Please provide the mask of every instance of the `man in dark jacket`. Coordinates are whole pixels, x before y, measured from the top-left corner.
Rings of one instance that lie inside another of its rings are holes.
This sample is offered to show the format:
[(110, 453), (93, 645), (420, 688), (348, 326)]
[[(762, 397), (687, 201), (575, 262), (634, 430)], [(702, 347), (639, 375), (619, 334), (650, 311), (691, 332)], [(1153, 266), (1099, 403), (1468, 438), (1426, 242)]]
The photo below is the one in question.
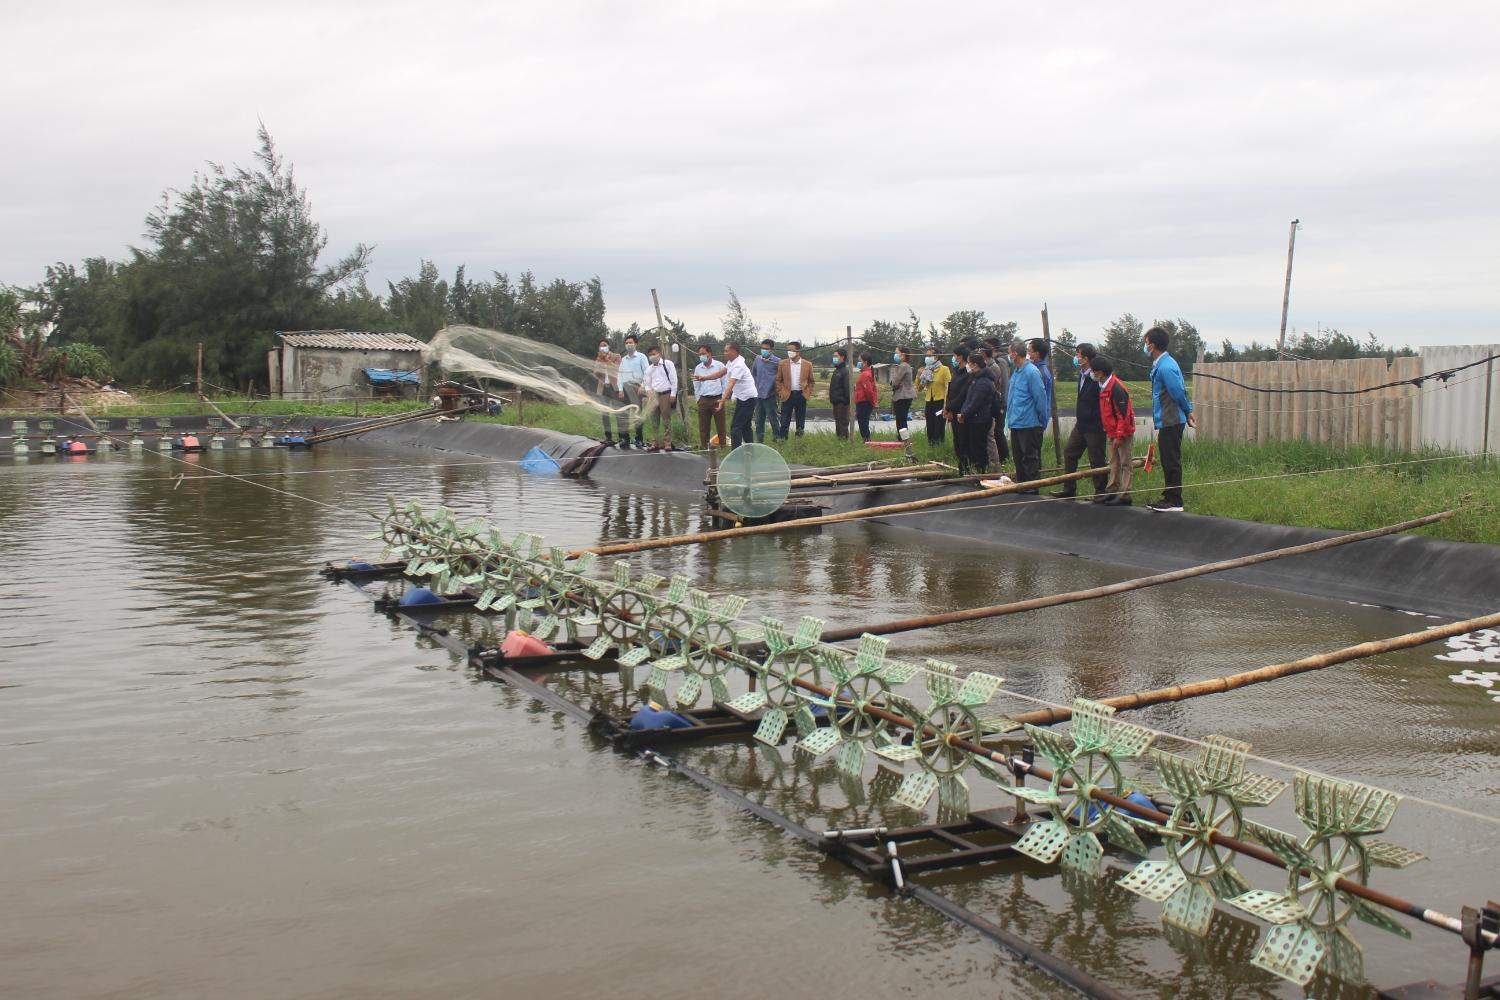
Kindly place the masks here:
[(981, 352), (975, 351), (969, 355), (967, 368), (969, 376), (964, 403), (959, 413), (958, 426), (963, 428), (968, 450), (968, 464), (978, 475), (988, 471), (994, 417), (999, 411), (999, 399), (994, 377), (988, 372), (986, 360)]
[(971, 375), (968, 367), (969, 349), (961, 345), (955, 348), (953, 355), (954, 374), (949, 384), (944, 414), (953, 429), (955, 455), (960, 474), (967, 474), (969, 457), (968, 436), (966, 425), (956, 420), (964, 405)]
[(834, 417), (836, 436), (841, 439), (848, 439), (850, 429), (850, 384), (851, 380), (848, 376), (847, 355), (843, 348), (834, 350), (833, 357), (834, 370), (829, 381), (829, 397)]
[[(985, 360), (985, 368), (994, 380), (998, 399), (998, 414), (1004, 415), (1006, 404), (1006, 388), (1008, 384), (1009, 374), (1008, 368), (1002, 365), (996, 356), (995, 349), (986, 343), (980, 350)], [(997, 420), (992, 423), (990, 440), (987, 449), (989, 462), (996, 470), (1000, 470), (1009, 453), (1003, 430), (1003, 420)]]
[[(1079, 372), (1076, 417), (1063, 451), (1064, 473), (1076, 472), (1081, 457), (1087, 451), (1091, 468), (1101, 470), (1101, 474), (1093, 477), (1095, 495), (1104, 493), (1108, 481), (1105, 432), (1100, 413), (1100, 394), (1099, 385), (1092, 376), (1090, 365), (1097, 355), (1094, 345), (1083, 343), (1075, 348)], [(1051, 497), (1070, 498), (1077, 495), (1077, 480), (1063, 484), (1062, 488), (1052, 492)]]

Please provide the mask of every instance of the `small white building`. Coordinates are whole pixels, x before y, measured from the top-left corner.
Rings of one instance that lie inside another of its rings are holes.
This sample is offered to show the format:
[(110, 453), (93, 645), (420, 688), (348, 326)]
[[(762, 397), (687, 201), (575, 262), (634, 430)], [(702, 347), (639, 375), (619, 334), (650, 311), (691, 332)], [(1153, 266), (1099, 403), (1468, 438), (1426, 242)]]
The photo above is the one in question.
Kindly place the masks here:
[(378, 387), (387, 394), (393, 385), (405, 396), (420, 397), (424, 343), (406, 334), (321, 330), (277, 332), (278, 345), (268, 352), (269, 386), (272, 397), (312, 400), (371, 397)]

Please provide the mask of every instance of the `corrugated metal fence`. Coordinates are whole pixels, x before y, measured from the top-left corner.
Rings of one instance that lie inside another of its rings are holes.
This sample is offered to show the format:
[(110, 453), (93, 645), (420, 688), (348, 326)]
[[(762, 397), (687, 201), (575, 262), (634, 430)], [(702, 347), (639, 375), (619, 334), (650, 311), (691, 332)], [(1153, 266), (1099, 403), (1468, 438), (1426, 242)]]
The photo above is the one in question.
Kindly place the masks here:
[(1484, 451), (1500, 454), (1500, 361), (1492, 360), (1452, 376), (1446, 383), (1432, 379), (1417, 386), (1406, 384), (1354, 395), (1333, 395), (1323, 392), (1289, 392), (1285, 390), (1354, 390), (1371, 388), (1465, 365), (1500, 353), (1500, 345), (1424, 348), (1418, 358), (1397, 358), (1390, 364), (1383, 358), (1319, 361), (1199, 363), (1194, 373), (1226, 378), (1270, 392), (1258, 392), (1212, 378), (1193, 378), (1192, 392), (1200, 437), (1251, 442), (1305, 440), (1343, 447), (1361, 445), (1408, 451), (1427, 446), (1466, 453)]

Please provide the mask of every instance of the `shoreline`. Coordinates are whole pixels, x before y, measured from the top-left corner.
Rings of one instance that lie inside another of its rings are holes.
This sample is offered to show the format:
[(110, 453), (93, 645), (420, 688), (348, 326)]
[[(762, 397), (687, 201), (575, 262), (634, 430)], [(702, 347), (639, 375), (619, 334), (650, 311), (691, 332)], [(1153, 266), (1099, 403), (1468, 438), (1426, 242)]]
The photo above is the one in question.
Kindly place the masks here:
[[(985, 542), (1158, 572), (1334, 537), (1344, 531), (1284, 526), (1195, 514), (1157, 514), (1141, 507), (1101, 508), (1092, 505), (1011, 495), (908, 515), (870, 518), (869, 523), (908, 530), (933, 531)], [(1216, 578), (1246, 585), (1457, 620), (1494, 611), (1500, 603), (1500, 546), (1411, 535), (1398, 535), (1278, 562), (1217, 574)], [(591, 439), (539, 428), (475, 422), (441, 423), (421, 422), (375, 431), (363, 436), (373, 442), (499, 460), (519, 460), (531, 447), (539, 447), (563, 464), (597, 442)], [(692, 494), (702, 492), (708, 461), (693, 453), (627, 453), (632, 460), (597, 462), (586, 478), (605, 483)], [(876, 490), (825, 498), (830, 514), (885, 504)], [(972, 487), (942, 484), (903, 491), (902, 500), (948, 495)], [(349, 418), (290, 418), (294, 427), (329, 426)]]

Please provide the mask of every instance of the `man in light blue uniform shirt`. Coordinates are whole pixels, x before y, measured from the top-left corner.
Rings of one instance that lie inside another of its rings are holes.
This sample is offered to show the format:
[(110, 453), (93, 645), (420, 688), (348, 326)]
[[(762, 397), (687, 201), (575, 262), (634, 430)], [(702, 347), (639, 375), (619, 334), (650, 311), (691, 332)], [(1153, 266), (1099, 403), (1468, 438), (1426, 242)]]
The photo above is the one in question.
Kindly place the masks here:
[(638, 338), (633, 334), (627, 334), (624, 341), (625, 352), (620, 360), (618, 374), (619, 397), (635, 408), (629, 416), (629, 432), (621, 439), (620, 448), (629, 450), (629, 437), (633, 434), (636, 447), (644, 449), (642, 403), (644, 383), (649, 365), (639, 350)]
[(778, 414), (779, 401), (774, 392), (775, 379), (781, 359), (774, 354), (774, 341), (768, 338), (762, 341), (759, 353), (749, 365), (756, 389), (754, 440), (762, 443), (765, 439), (765, 425), (769, 419), (772, 438), (782, 437), (783, 431)]

